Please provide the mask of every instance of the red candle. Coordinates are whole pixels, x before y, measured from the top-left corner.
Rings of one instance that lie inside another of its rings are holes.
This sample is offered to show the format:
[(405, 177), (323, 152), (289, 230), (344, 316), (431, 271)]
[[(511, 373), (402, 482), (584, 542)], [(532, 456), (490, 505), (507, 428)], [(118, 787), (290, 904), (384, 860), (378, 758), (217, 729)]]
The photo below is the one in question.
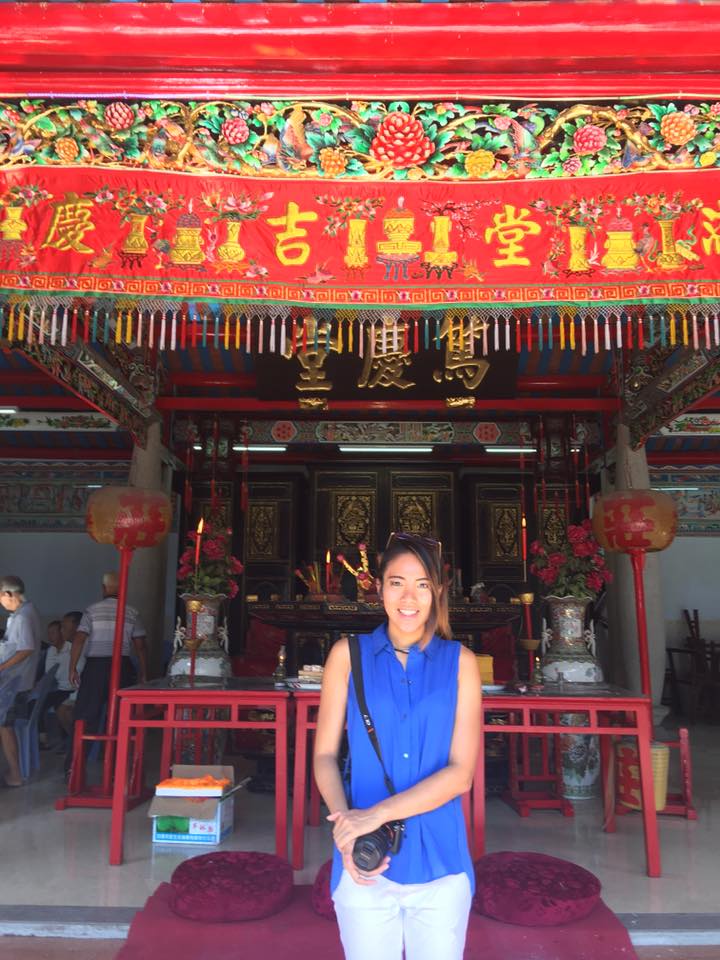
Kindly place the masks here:
[(326, 553), (326, 592), (328, 595), (331, 591), (331, 587), (332, 567), (330, 550), (328, 549)]
[(528, 639), (532, 639), (532, 629), (531, 608), (529, 603), (524, 604), (525, 631)]
[(204, 521), (202, 517), (198, 524), (197, 531), (195, 549), (195, 576), (197, 580), (200, 555), (202, 534), (204, 525)]

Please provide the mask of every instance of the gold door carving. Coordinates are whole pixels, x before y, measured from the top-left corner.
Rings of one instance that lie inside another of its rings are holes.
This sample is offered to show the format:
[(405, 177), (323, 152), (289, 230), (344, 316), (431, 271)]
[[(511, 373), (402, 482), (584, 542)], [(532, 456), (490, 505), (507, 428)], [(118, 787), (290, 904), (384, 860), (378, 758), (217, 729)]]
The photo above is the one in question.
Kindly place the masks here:
[(511, 503), (493, 502), (491, 506), (491, 520), (490, 529), (491, 533), (490, 556), (491, 561), (516, 561), (521, 559), (520, 540), (521, 519), (519, 503)]
[(565, 542), (567, 534), (567, 526), (568, 520), (564, 504), (558, 503), (548, 503), (539, 507), (539, 538), (550, 550), (561, 548)]
[(393, 530), (433, 537), (437, 528), (436, 517), (436, 500), (434, 492), (394, 492), (393, 497)]
[(277, 541), (279, 521), (277, 503), (271, 501), (265, 502), (251, 501), (248, 508), (248, 527), (247, 560), (252, 561), (277, 559)]
[(369, 544), (374, 543), (374, 494), (366, 491), (345, 491), (333, 493), (333, 546), (340, 547), (361, 542)]

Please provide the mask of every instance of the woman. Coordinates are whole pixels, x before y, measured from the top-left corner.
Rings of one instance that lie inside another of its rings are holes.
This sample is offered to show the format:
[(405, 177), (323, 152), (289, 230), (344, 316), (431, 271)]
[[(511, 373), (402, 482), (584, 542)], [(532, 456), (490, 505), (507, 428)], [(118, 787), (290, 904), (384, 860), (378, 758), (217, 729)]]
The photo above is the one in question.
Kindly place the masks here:
[[(405, 960), (458, 960), (462, 958), (474, 880), (460, 798), (471, 786), (479, 747), (481, 685), (473, 653), (451, 639), (440, 543), (416, 535), (392, 534), (381, 560), (377, 584), (388, 622), (359, 640), (366, 703), (378, 736), (383, 761), (396, 792), (390, 796), (381, 765), (362, 722), (351, 675), (349, 645), (345, 639), (334, 644), (325, 666), (313, 766), (318, 787), (329, 809), (335, 847), (331, 888), (346, 960), (400, 960), (405, 949)], [(352, 858), (355, 839), (394, 820), (406, 823), (400, 849), (371, 871), (359, 870)], [(337, 763), (346, 721), (349, 741), (350, 783), (347, 796)]]

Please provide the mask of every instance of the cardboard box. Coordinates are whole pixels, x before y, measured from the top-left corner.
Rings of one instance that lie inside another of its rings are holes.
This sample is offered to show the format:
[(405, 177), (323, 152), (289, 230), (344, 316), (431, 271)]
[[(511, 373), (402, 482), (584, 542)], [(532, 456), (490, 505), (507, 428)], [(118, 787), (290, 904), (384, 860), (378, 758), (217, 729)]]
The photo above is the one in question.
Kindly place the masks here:
[(211, 776), (217, 779), (226, 779), (230, 781), (230, 785), (226, 788), (216, 787), (204, 787), (201, 791), (179, 786), (166, 787), (156, 786), (155, 796), (159, 797), (219, 797), (231, 789), (234, 783), (234, 770), (232, 766), (218, 765), (197, 765), (177, 764), (173, 766), (171, 776), (175, 778), (190, 779)]
[(191, 844), (212, 845), (220, 843), (232, 832), (234, 815), (234, 795), (224, 800), (220, 798), (198, 798), (154, 797), (148, 815), (153, 819), (152, 843), (175, 844)]
[[(169, 790), (173, 795), (161, 795), (158, 790), (147, 814), (153, 820), (152, 843), (213, 845), (218, 844), (232, 832), (234, 816), (234, 794), (225, 797), (217, 795), (219, 791), (211, 789), (215, 796), (199, 796), (193, 791), (189, 793), (166, 787), (163, 791)], [(210, 766), (174, 765), (172, 773), (173, 777), (192, 778), (210, 775), (229, 779), (231, 783), (225, 792), (231, 791), (234, 781), (234, 769), (230, 766)]]

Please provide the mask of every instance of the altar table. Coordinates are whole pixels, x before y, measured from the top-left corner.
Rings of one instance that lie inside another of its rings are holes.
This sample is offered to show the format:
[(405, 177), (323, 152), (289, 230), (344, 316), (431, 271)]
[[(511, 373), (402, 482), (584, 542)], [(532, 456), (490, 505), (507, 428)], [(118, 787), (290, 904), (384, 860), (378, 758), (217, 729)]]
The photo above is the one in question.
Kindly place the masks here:
[[(287, 857), (287, 731), (289, 690), (275, 686), (273, 680), (262, 678), (229, 678), (216, 686), (172, 687), (166, 677), (145, 684), (117, 690), (120, 701), (114, 787), (113, 791), (110, 846), (110, 865), (120, 865), (123, 860), (123, 837), (127, 806), (131, 733), (136, 730), (139, 735), (138, 753), (141, 752), (144, 730), (160, 728), (163, 732), (160, 778), (169, 777), (173, 729), (245, 729), (268, 730), (275, 732), (275, 820), (276, 854)], [(240, 712), (249, 709), (272, 712), (274, 716), (256, 720), (241, 719)], [(212, 709), (215, 715), (210, 719), (187, 719), (182, 713)]]
[[(297, 635), (315, 632), (320, 635), (345, 633), (369, 633), (385, 620), (382, 604), (376, 600), (353, 601), (342, 598), (334, 600), (312, 600), (311, 596), (301, 601), (248, 602), (247, 607), (248, 617), (287, 631), (287, 670), (294, 675), (302, 665), (298, 660)], [(465, 636), (469, 643), (481, 653), (478, 644), (481, 633), (501, 627), (508, 627), (513, 637), (517, 639), (521, 626), (524, 608), (520, 603), (468, 603), (450, 603), (449, 612), (455, 637)], [(328, 650), (323, 649), (323, 661)]]
[[(500, 726), (484, 724), (484, 733), (533, 734), (569, 734), (598, 735), (600, 739), (604, 817), (603, 826), (607, 832), (615, 832), (614, 755), (612, 738), (625, 735), (637, 738), (640, 773), (643, 823), (647, 875), (654, 878), (662, 875), (650, 748), (652, 737), (652, 704), (649, 698), (603, 684), (566, 684), (549, 686), (537, 693), (483, 693), (482, 716), (505, 714), (505, 722)], [(301, 869), (304, 857), (304, 830), (307, 814), (308, 740), (316, 726), (319, 691), (295, 691), (296, 722), (292, 833), (293, 867)], [(470, 799), (470, 834), (473, 859), (482, 856), (485, 850), (485, 758), (482, 749), (479, 755)], [(560, 724), (562, 714), (583, 714), (590, 724), (585, 726)], [(467, 796), (463, 805), (467, 810)]]

